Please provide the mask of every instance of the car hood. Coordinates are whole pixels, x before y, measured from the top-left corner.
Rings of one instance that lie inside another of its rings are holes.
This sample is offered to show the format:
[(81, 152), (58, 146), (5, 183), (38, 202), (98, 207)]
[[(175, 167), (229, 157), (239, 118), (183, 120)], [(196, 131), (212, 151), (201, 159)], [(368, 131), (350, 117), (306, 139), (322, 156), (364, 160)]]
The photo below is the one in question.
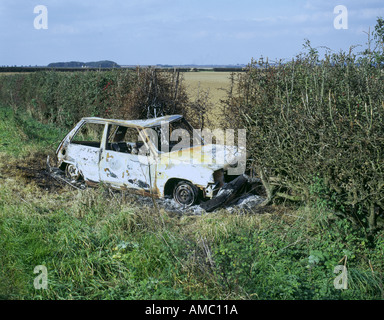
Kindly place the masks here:
[(245, 149), (234, 146), (213, 144), (201, 145), (188, 148), (184, 148), (177, 150), (172, 149), (169, 153), (164, 153), (160, 155), (161, 161), (168, 161), (173, 164), (184, 163), (190, 163), (190, 164), (206, 166), (215, 170), (222, 168), (225, 169), (231, 165), (235, 165), (239, 160), (244, 158), (245, 153)]

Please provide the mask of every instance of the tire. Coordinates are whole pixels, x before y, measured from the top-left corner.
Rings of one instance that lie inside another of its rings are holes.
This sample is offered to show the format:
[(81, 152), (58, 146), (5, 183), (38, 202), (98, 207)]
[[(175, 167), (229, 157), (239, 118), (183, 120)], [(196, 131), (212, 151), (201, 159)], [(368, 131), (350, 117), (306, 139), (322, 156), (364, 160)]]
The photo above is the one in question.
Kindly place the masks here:
[(211, 212), (231, 202), (238, 194), (249, 180), (243, 175), (236, 178), (222, 187), (219, 192), (216, 196), (200, 205), (206, 212)]
[(191, 206), (197, 202), (198, 196), (198, 190), (196, 186), (187, 181), (179, 181), (181, 182), (177, 183), (173, 191), (173, 197), (175, 201), (184, 206)]

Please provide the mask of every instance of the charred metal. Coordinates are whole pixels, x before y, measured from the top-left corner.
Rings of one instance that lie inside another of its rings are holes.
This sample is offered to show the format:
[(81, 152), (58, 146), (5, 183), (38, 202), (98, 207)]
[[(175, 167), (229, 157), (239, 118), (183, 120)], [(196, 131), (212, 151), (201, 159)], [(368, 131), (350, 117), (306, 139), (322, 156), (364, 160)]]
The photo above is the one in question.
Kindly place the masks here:
[[(244, 179), (237, 178), (244, 175), (246, 156), (245, 147), (231, 145), (207, 143), (202, 136), (195, 132), (188, 122), (180, 115), (172, 115), (146, 120), (123, 120), (95, 118), (84, 118), (64, 137), (56, 151), (57, 159), (57, 168), (61, 169), (72, 182), (82, 180), (86, 183), (92, 185), (102, 182), (115, 189), (124, 190), (133, 190), (141, 194), (154, 196), (159, 198), (172, 197), (181, 205), (190, 206), (201, 200), (213, 199), (228, 184), (236, 180), (238, 184), (244, 183)], [(237, 166), (237, 175), (228, 175), (229, 169)]]

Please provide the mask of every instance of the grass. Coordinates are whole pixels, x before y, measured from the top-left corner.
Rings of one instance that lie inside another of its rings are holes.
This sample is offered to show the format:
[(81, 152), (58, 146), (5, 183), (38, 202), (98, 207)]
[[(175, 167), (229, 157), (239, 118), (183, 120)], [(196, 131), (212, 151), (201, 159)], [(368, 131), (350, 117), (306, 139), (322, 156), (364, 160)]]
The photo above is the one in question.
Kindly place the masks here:
[(62, 138), (64, 136), (64, 132), (53, 125), (45, 125), (31, 118), (28, 114), (21, 112), (16, 113), (10, 108), (5, 108), (0, 106), (0, 153), (10, 154), (17, 157), (24, 156), (32, 152), (54, 149)]
[[(136, 196), (111, 193), (103, 186), (79, 191), (64, 187), (48, 191), (33, 179), (21, 179), (16, 170), (21, 161), (48, 151), (59, 141), (62, 133), (57, 129), (38, 123), (27, 115), (13, 113), (7, 108), (1, 107), (0, 196), (0, 299), (218, 299), (383, 299), (384, 233), (380, 233), (373, 241), (368, 242), (359, 230), (355, 230), (344, 220), (327, 220), (327, 211), (314, 207), (292, 208), (282, 205), (273, 207), (273, 213), (243, 215), (222, 210), (199, 216), (177, 216), (164, 210), (157, 211), (151, 207), (142, 207)], [(346, 255), (349, 274), (348, 290), (334, 289), (334, 268)], [(32, 272), (37, 265), (45, 265), (48, 272), (48, 286), (46, 290), (34, 288), (33, 283), (37, 275)]]

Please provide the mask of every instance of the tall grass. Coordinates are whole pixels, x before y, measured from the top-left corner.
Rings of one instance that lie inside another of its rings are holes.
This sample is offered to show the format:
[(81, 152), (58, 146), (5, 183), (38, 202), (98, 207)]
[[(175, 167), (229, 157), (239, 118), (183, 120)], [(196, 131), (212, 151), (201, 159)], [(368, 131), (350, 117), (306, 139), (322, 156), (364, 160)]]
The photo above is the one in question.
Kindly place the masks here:
[[(16, 197), (33, 191), (13, 181), (9, 181), (0, 187), (0, 258), (2, 266), (0, 277), (0, 296), (4, 299), (344, 299), (383, 299), (382, 280), (383, 243), (378, 243), (374, 250), (365, 246), (359, 234), (350, 234), (348, 226), (336, 225), (321, 233), (318, 227), (302, 220), (308, 218), (308, 212), (295, 212), (299, 216), (293, 220), (288, 215), (258, 217), (233, 215), (224, 212), (198, 217), (172, 217), (164, 211), (158, 215), (150, 208), (142, 208), (118, 196), (108, 198), (103, 188), (79, 192), (69, 191), (60, 195), (40, 194), (38, 200), (21, 201)], [(349, 286), (347, 290), (335, 290), (333, 283), (336, 275), (332, 272), (346, 254), (348, 256)], [(34, 289), (33, 282), (36, 275), (32, 271), (36, 265), (45, 265), (48, 271), (48, 289)]]
[[(41, 151), (41, 147), (54, 140), (58, 132), (46, 125), (36, 126), (35, 120), (26, 115), (22, 126), (18, 125), (17, 117), (10, 117), (1, 130), (29, 134), (22, 128), (34, 127), (33, 133), (40, 136), (42, 140), (14, 139), (19, 148), (1, 149), (0, 156), (0, 294), (0, 299), (279, 299), (383, 299), (384, 235), (381, 231), (372, 243), (366, 240), (364, 232), (351, 228), (349, 221), (318, 219), (328, 213), (325, 207), (305, 207), (293, 209), (286, 206), (276, 207), (274, 213), (244, 215), (223, 210), (200, 216), (177, 216), (165, 210), (158, 211), (141, 204), (139, 197), (112, 192), (103, 186), (82, 191), (64, 188), (52, 193), (35, 184), (33, 179), (24, 182), (9, 171), (22, 163), (17, 150), (29, 145), (29, 157)], [(335, 266), (346, 263), (349, 273), (348, 290), (336, 290), (333, 283)], [(48, 272), (48, 289), (34, 289), (34, 279), (39, 275), (32, 272), (37, 265), (44, 265)], [(9, 108), (1, 108), (10, 114)]]

